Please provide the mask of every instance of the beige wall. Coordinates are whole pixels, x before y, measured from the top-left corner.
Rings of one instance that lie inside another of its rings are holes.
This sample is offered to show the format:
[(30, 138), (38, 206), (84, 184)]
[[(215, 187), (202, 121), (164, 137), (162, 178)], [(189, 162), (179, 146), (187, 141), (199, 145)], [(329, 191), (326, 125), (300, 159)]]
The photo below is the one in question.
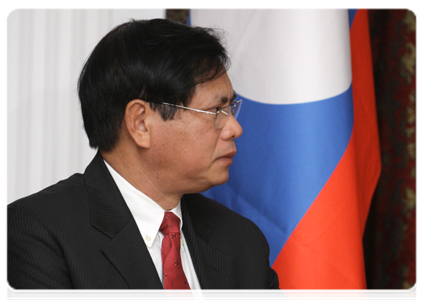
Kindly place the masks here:
[(165, 9), (157, 10), (16, 10), (9, 15), (7, 29), (7, 90), (7, 173), (8, 203), (37, 191), (71, 175), (76, 172), (83, 172), (96, 152), (89, 148), (83, 126), (77, 94), (77, 80), (84, 61), (100, 38), (115, 26), (132, 18), (141, 19), (165, 17)]

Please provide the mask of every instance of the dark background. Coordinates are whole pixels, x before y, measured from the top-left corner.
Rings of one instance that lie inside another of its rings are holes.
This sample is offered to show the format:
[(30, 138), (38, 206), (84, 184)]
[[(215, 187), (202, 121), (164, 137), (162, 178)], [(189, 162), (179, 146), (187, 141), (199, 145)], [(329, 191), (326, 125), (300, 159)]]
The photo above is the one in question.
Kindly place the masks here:
[(368, 288), (383, 289), (399, 289), (412, 287), (416, 282), (416, 18), (413, 12), (406, 10), (368, 10), (370, 28), (376, 100), (382, 163), (382, 172), (372, 201), (363, 241), (364, 245)]
[[(368, 289), (404, 289), (411, 288), (416, 282), (416, 136), (416, 18), (413, 12), (406, 10), (368, 10), (372, 52), (378, 122), (382, 164), (382, 172), (373, 198), (363, 239), (367, 281)], [(167, 18), (187, 23), (188, 10), (167, 10)]]

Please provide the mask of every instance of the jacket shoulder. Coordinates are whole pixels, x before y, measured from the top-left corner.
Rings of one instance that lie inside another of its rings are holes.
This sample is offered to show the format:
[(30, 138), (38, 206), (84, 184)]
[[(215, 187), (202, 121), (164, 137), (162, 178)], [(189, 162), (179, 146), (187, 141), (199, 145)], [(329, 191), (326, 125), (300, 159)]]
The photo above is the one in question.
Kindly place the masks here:
[[(223, 269), (228, 268), (235, 271), (238, 274), (242, 274), (235, 278), (227, 279), (227, 282), (223, 284), (224, 288), (240, 288), (244, 289), (255, 288), (279, 288), (277, 273), (269, 266), (269, 246), (263, 233), (255, 223), (227, 207), (216, 201), (199, 194), (191, 194), (189, 195), (184, 195), (183, 204), (186, 208), (189, 214), (193, 229), (197, 233), (196, 237), (204, 238), (206, 253), (213, 248), (219, 249), (231, 257), (226, 266), (221, 266)], [(205, 260), (210, 259), (204, 254)], [(213, 265), (213, 260), (209, 263)]]
[(8, 205), (8, 211), (10, 213), (16, 210), (24, 210), (34, 215), (45, 215), (50, 218), (60, 212), (72, 211), (75, 206), (80, 206), (83, 199), (86, 199), (87, 195), (84, 179), (82, 174), (74, 174), (68, 178), (46, 188), (38, 192), (15, 201)]
[(210, 217), (224, 218), (230, 216), (236, 218), (245, 218), (241, 216), (241, 215), (222, 204), (215, 200), (209, 198), (201, 194), (187, 194), (183, 196), (183, 200), (186, 203), (190, 210), (194, 210), (198, 213), (203, 213)]
[[(183, 197), (192, 218), (200, 218), (204, 221), (212, 225), (215, 230), (221, 231), (227, 234), (239, 234), (248, 230), (253, 233), (260, 235), (260, 237), (265, 239), (261, 231), (255, 223), (220, 203), (201, 194), (188, 194)], [(230, 232), (227, 228), (231, 228)]]

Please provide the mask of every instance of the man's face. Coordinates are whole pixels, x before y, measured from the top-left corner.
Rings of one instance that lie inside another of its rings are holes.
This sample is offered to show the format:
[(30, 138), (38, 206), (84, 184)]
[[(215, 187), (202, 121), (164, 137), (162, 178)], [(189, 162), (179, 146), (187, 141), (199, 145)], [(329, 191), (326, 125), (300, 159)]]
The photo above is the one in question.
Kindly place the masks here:
[[(213, 186), (225, 183), (229, 176), (228, 170), (236, 151), (234, 139), (239, 137), (243, 133), (240, 125), (231, 114), (228, 118), (226, 124), (220, 129), (215, 128), (215, 115), (182, 109), (178, 109), (174, 119), (169, 121), (157, 121), (151, 136), (151, 148), (153, 155), (154, 176), (168, 192), (192, 193), (205, 191)], [(226, 73), (221, 77), (197, 86), (192, 100), (189, 107), (202, 110), (217, 111), (212, 109), (227, 106), (233, 98), (234, 93), (231, 82)]]

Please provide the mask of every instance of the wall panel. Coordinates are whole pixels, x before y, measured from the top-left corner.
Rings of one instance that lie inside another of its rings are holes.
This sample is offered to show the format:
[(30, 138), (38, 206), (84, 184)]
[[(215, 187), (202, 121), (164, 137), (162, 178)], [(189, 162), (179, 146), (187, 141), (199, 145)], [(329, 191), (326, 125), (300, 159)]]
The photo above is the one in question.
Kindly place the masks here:
[(8, 17), (8, 86), (7, 113), (8, 117), (7, 138), (7, 173), (8, 203), (37, 191), (71, 175), (76, 172), (82, 172), (95, 154), (95, 150), (89, 148), (83, 125), (77, 94), (77, 82), (83, 63), (98, 41), (115, 26), (130, 19), (165, 18), (165, 9), (156, 10), (15, 10)]

